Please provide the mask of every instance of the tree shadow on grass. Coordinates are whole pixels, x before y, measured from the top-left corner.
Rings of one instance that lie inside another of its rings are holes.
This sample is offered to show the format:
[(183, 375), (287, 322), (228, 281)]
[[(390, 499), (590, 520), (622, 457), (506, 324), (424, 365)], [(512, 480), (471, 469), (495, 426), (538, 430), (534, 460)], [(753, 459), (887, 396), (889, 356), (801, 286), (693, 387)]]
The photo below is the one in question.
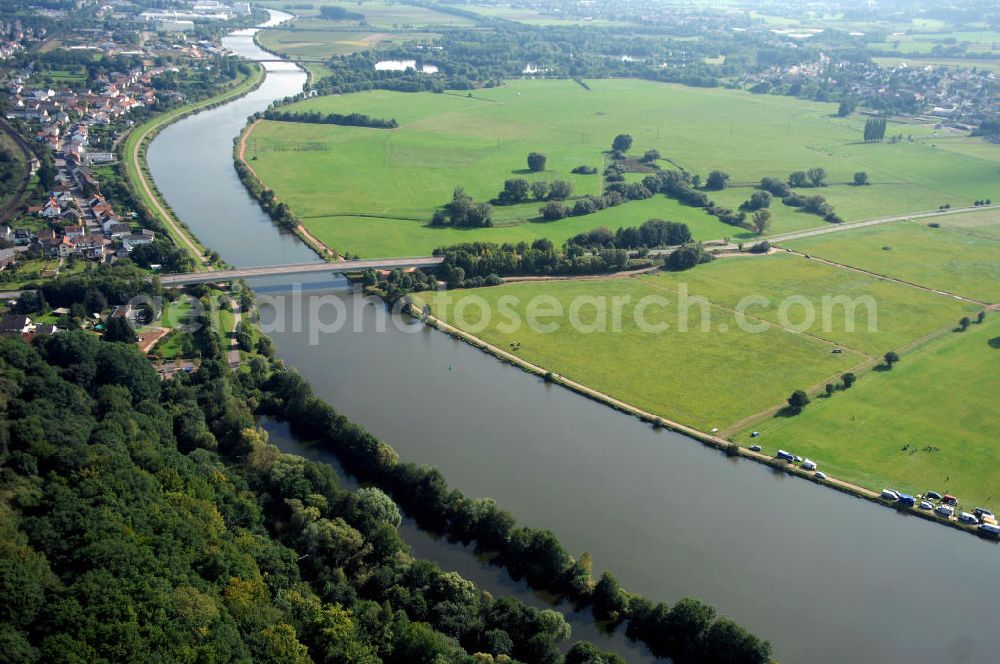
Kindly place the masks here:
[(803, 409), (798, 409), (791, 406), (785, 406), (779, 410), (775, 413), (774, 417), (787, 418), (793, 417), (799, 415), (803, 412)]
[(511, 170), (511, 174), (522, 175), (526, 175), (545, 171), (534, 171), (528, 168), (523, 168), (521, 169), (515, 169)]
[(991, 349), (1000, 350), (1000, 336), (989, 339), (987, 343)]

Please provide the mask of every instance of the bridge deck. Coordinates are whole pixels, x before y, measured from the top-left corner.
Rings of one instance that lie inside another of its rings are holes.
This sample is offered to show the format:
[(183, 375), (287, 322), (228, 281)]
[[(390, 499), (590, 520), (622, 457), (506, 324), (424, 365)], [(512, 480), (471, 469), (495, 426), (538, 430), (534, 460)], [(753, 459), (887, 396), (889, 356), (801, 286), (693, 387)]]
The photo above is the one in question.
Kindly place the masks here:
[(443, 261), (443, 257), (422, 257), (390, 258), (338, 261), (240, 268), (193, 273), (177, 273), (161, 275), (160, 279), (163, 286), (173, 286), (232, 281), (238, 279), (273, 276), (288, 276), (298, 274), (355, 272), (370, 269), (426, 268), (439, 266)]

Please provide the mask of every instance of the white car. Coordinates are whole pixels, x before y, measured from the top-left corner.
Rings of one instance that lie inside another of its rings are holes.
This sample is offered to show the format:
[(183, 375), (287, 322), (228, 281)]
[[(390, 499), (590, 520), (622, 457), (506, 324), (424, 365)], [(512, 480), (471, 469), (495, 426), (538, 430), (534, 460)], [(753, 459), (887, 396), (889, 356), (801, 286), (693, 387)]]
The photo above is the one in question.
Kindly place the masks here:
[(821, 480), (824, 480), (828, 477), (821, 471), (817, 471), (814, 475), (814, 477)]
[(932, 503), (926, 500), (922, 500), (919, 504), (920, 509), (929, 511), (935, 509)]

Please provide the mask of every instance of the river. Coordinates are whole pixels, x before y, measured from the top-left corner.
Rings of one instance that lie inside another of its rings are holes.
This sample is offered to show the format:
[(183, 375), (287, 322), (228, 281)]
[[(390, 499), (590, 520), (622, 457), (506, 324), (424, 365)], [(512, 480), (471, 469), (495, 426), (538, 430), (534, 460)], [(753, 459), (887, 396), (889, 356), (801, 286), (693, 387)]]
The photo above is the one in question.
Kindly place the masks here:
[[(782, 662), (994, 662), (995, 580), (1000, 574), (1000, 550), (996, 545), (832, 491), (745, 460), (730, 459), (683, 436), (660, 430), (519, 371), (441, 333), (402, 320), (376, 332), (377, 306), (352, 307), (359, 301), (339, 280), (306, 288), (307, 298), (326, 297), (326, 315), (332, 317), (338, 299), (351, 324), (312, 343), (308, 327), (299, 330), (265, 302), (261, 311), (279, 348), (279, 356), (301, 371), (319, 394), (341, 412), (392, 444), (403, 458), (440, 467), (451, 484), (473, 496), (490, 496), (528, 525), (551, 528), (572, 553), (591, 552), (597, 571), (612, 570), (625, 587), (657, 600), (674, 601), (685, 594), (702, 599), (771, 642)], [(302, 85), (304, 73), (270, 72), (267, 82), (251, 96), (181, 121), (159, 135), (150, 146), (150, 170), (162, 193), (193, 232), (235, 266), (315, 260), (309, 249), (276, 229), (244, 192), (231, 167), (231, 144), (247, 115)], [(403, 532), (418, 554), (460, 571), (487, 589), (531, 595), (500, 572), (484, 567), (462, 548), (434, 541), (407, 525)], [(227, 38), (226, 44), (251, 57), (266, 57), (243, 35)], [(288, 451), (321, 456), (278, 432), (274, 441)], [(619, 640), (608, 641), (635, 662), (646, 658)], [(572, 617), (577, 637), (591, 638), (586, 619)], [(259, 289), (263, 299), (288, 289), (273, 282)]]

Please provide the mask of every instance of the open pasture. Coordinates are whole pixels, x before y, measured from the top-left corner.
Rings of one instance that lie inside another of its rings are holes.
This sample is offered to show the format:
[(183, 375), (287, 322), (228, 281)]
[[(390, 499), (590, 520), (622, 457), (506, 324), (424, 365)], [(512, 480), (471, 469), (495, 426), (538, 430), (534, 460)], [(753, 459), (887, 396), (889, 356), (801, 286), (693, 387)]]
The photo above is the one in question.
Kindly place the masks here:
[[(706, 430), (731, 424), (782, 401), (793, 389), (819, 383), (864, 361), (864, 357), (851, 351), (833, 355), (829, 344), (770, 325), (758, 334), (740, 330), (734, 312), (718, 306), (685, 308), (669, 293), (633, 278), (598, 280), (518, 283), (466, 291), (415, 294), (417, 301), (429, 303), (436, 316), (503, 349), (518, 342), (517, 356), (653, 413)], [(580, 305), (576, 315), (584, 328), (574, 327), (572, 306), (577, 297), (606, 302), (606, 325), (602, 326), (594, 306)], [(561, 310), (561, 315), (538, 317), (536, 327), (527, 323), (534, 306)], [(614, 331), (614, 297), (622, 301), (620, 331)], [(510, 318), (499, 310), (503, 304), (522, 324), (510, 326)], [(666, 329), (645, 328), (641, 321), (653, 326), (667, 325)], [(653, 298), (648, 306), (639, 305), (646, 298)], [(542, 326), (555, 324), (553, 332)], [(589, 324), (598, 329), (585, 332)]]
[(683, 287), (690, 295), (735, 310), (743, 301), (747, 317), (784, 327), (876, 357), (954, 324), (964, 315), (973, 317), (981, 309), (977, 306), (876, 277), (811, 260), (793, 254), (778, 253), (763, 257), (747, 256), (721, 259), (686, 272), (664, 272), (640, 278), (651, 285), (676, 292)]
[[(836, 392), (831, 398), (817, 398), (797, 417), (775, 417), (751, 426), (762, 434), (752, 440), (771, 453), (780, 448), (814, 459), (823, 471), (876, 490), (889, 486), (915, 494), (932, 489), (957, 495), (966, 510), (978, 505), (999, 508), (1000, 500), (995, 474), (1000, 460), (996, 432), (1000, 427), (1000, 414), (996, 407), (996, 395), (1000, 393), (1000, 317), (993, 313), (983, 324), (973, 324), (967, 331), (950, 333), (907, 355), (890, 371), (867, 372), (850, 390)], [(751, 441), (749, 429), (736, 436), (745, 445)]]
[(941, 228), (928, 227), (926, 221), (915, 222), (905, 221), (853, 230), (846, 232), (791, 241), (782, 245), (801, 252), (930, 288), (944, 291), (986, 303), (1000, 303), (1000, 237), (996, 240), (947, 230), (948, 217), (942, 217)]
[[(307, 99), (289, 110), (368, 114), (375, 117), (396, 118), (401, 128), (390, 130), (324, 125), (264, 122), (253, 132), (259, 153), (253, 168), (308, 227), (330, 239), (332, 245), (369, 257), (388, 254), (380, 239), (386, 225), (368, 234), (359, 220), (371, 214), (383, 220), (412, 224), (390, 233), (414, 242), (409, 253), (448, 243), (457, 233), (467, 240), (564, 238), (587, 228), (643, 221), (631, 203), (608, 213), (544, 224), (533, 223), (539, 204), (494, 209), (498, 228), (459, 232), (426, 226), (435, 209), (448, 201), (455, 186), (462, 186), (479, 201), (494, 198), (509, 177), (571, 181), (576, 195), (601, 193), (601, 176), (572, 175), (569, 170), (581, 164), (603, 167), (611, 139), (618, 133), (632, 134), (634, 155), (654, 147), (681, 167), (703, 175), (716, 168), (729, 172), (733, 184), (758, 182), (764, 176), (786, 177), (792, 171), (818, 166), (827, 169), (830, 186), (800, 191), (823, 194), (847, 221), (967, 203), (985, 197), (1000, 200), (996, 163), (1000, 148), (966, 136), (942, 136), (929, 124), (890, 125), (889, 134), (902, 133), (913, 139), (893, 144), (860, 143), (864, 117), (836, 118), (835, 106), (727, 90), (690, 88), (632, 80), (590, 80), (589, 91), (572, 81), (517, 81), (472, 93), (412, 94), (381, 91)], [(819, 217), (783, 209), (776, 203), (772, 234), (825, 224)], [(737, 237), (739, 232), (694, 208), (687, 214), (668, 217), (683, 221), (706, 216), (696, 232), (704, 238)], [(525, 174), (525, 156), (532, 150), (548, 155), (547, 171)], [(737, 204), (751, 193), (749, 188), (710, 194), (721, 202)], [(864, 188), (847, 185), (855, 171), (867, 171), (873, 184)], [(337, 219), (350, 218), (338, 243)]]

